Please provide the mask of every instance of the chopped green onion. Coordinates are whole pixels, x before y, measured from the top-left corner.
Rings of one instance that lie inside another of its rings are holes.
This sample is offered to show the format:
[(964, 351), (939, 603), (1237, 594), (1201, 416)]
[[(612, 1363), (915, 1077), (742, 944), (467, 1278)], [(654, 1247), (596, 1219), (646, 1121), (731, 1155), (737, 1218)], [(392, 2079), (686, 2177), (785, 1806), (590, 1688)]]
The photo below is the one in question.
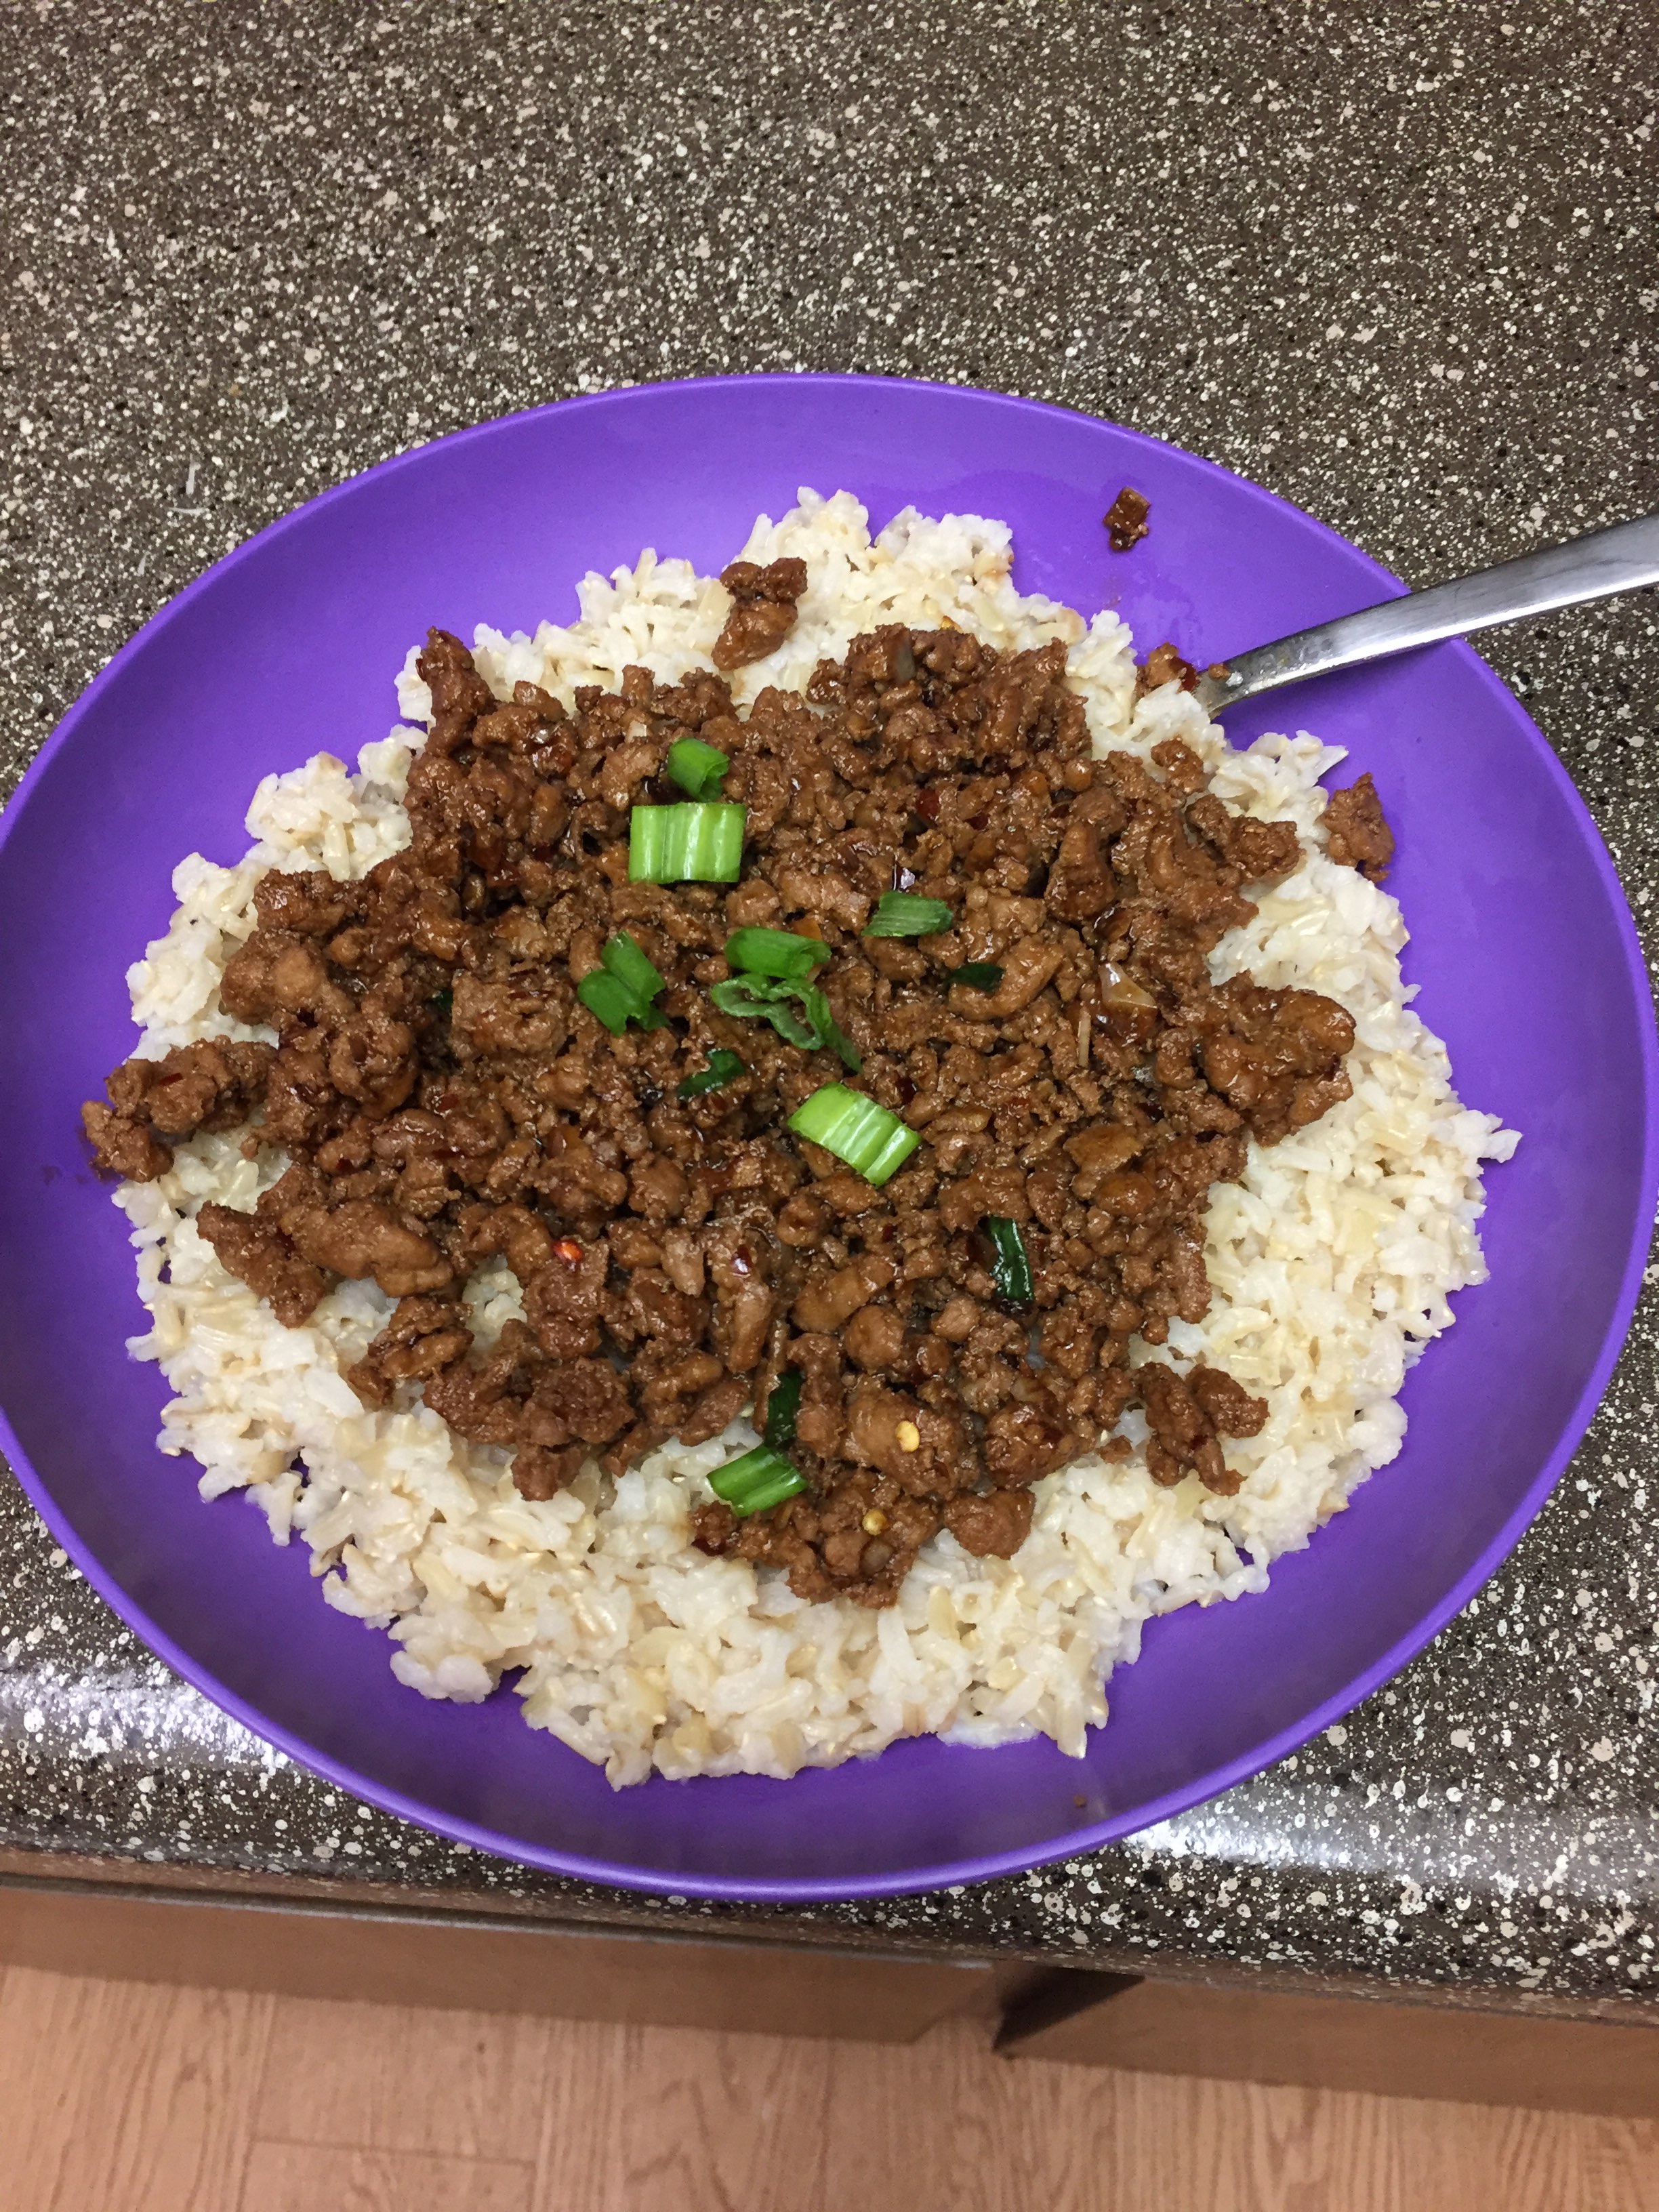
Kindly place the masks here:
[(731, 801), (659, 806), (635, 805), (631, 811), (629, 880), (665, 884), (686, 881), (732, 883), (739, 878), (746, 816), (744, 806)]
[(877, 1188), (885, 1183), (921, 1142), (921, 1135), (875, 1100), (839, 1085), (829, 1085), (812, 1094), (789, 1118), (787, 1126), (795, 1133), (825, 1148)]
[(768, 1398), (763, 1423), (764, 1443), (776, 1449), (793, 1441), (803, 1384), (801, 1370), (791, 1367), (779, 1375)]
[(639, 1012), (640, 1001), (615, 977), (602, 968), (595, 969), (581, 978), (577, 986), (577, 998), (608, 1030), (619, 1036)]
[(739, 974), (710, 986), (709, 999), (720, 1012), (739, 1018), (766, 1019), (786, 1041), (806, 1050), (832, 1049), (854, 1071), (862, 1064), (857, 1048), (836, 1024), (825, 994), (800, 981)]
[(723, 778), (730, 765), (729, 755), (696, 738), (682, 738), (671, 744), (665, 763), (665, 774), (695, 800), (711, 799), (719, 793)]
[(738, 1018), (768, 1020), (786, 1041), (807, 1049), (817, 1049), (825, 1040), (790, 1004), (804, 996), (802, 987), (787, 981), (751, 975), (736, 975), (710, 986), (710, 1001), (721, 1012)]
[(981, 1224), (995, 1251), (994, 1274), (997, 1297), (1006, 1305), (1028, 1309), (1033, 1302), (1033, 1285), (1030, 1257), (1018, 1224), (1009, 1218), (985, 1217)]
[(1003, 981), (1006, 970), (995, 963), (967, 963), (949, 972), (945, 979), (948, 985), (960, 985), (988, 994), (995, 991)]
[(766, 1510), (808, 1487), (804, 1477), (781, 1452), (764, 1443), (715, 1470), (709, 1477), (711, 1489), (741, 1518)]
[(938, 934), (951, 928), (955, 916), (946, 902), (908, 893), (891, 891), (883, 894), (862, 933), (866, 936), (896, 938), (917, 938)]
[(582, 977), (577, 986), (577, 998), (611, 1034), (621, 1035), (632, 1019), (646, 1029), (665, 1026), (665, 1018), (615, 975), (602, 967)]
[(665, 979), (630, 935), (620, 932), (607, 941), (601, 952), (601, 966), (583, 977), (577, 985), (577, 999), (613, 1034), (622, 1035), (630, 1019), (647, 1030), (665, 1026), (666, 1018), (651, 1002), (665, 986)]
[(732, 1081), (744, 1072), (744, 1064), (737, 1054), (724, 1048), (710, 1050), (705, 1066), (683, 1080), (677, 1087), (677, 1097), (684, 1101), (705, 1095)]
[(826, 994), (821, 988), (813, 988), (805, 992), (802, 1001), (807, 1018), (819, 1034), (822, 1045), (835, 1051), (849, 1072), (858, 1073), (862, 1066), (861, 1055), (857, 1048), (836, 1021)]
[(447, 1015), (453, 1011), (453, 994), (452, 989), (447, 988), (437, 993), (430, 1002), (441, 1013)]
[(601, 957), (602, 966), (639, 998), (648, 1004), (665, 988), (665, 979), (631, 935), (624, 932), (612, 936), (603, 947)]
[(678, 807), (635, 805), (631, 809), (629, 830), (629, 880), (670, 881), (671, 831)]
[(728, 966), (735, 972), (744, 972), (793, 981), (804, 981), (818, 964), (831, 958), (831, 947), (825, 942), (791, 932), (752, 927), (738, 929), (727, 939), (724, 951)]

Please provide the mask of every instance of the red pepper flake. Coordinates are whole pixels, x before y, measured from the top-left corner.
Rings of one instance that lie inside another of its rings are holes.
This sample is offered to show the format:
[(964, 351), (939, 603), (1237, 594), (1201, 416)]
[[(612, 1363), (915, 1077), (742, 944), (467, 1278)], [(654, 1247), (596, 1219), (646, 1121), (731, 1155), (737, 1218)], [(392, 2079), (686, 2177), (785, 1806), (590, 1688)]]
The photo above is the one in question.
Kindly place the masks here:
[(583, 1256), (582, 1245), (574, 1239), (565, 1238), (556, 1241), (553, 1247), (554, 1255), (568, 1267), (574, 1267), (580, 1266)]
[(1103, 520), (1112, 550), (1124, 554), (1149, 535), (1150, 501), (1139, 492), (1127, 486), (1121, 489)]
[(924, 787), (917, 795), (915, 804), (916, 811), (923, 820), (930, 823), (936, 822), (940, 810), (940, 795), (934, 787)]

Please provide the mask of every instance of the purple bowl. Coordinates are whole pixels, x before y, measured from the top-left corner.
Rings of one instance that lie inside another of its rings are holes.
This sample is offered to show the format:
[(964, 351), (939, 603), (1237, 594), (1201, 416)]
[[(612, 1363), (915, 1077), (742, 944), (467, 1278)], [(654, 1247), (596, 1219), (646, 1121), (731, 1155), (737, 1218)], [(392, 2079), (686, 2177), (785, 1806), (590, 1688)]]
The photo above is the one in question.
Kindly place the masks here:
[[(619, 1795), (565, 1747), (524, 1727), (510, 1692), (471, 1709), (428, 1704), (393, 1680), (387, 1640), (325, 1606), (300, 1545), (277, 1551), (246, 1502), (199, 1503), (193, 1468), (154, 1449), (163, 1384), (122, 1349), (141, 1322), (123, 1224), (87, 1165), (76, 1111), (132, 1041), (122, 970), (167, 921), (171, 868), (191, 848), (228, 862), (246, 846), (241, 817), (257, 779), (325, 747), (348, 759), (395, 719), (392, 674), (426, 625), (526, 627), (573, 611), (574, 580), (654, 546), (717, 568), (761, 510), (780, 513), (802, 484), (854, 490), (879, 525), (904, 503), (1004, 516), (1015, 528), (1018, 581), (1088, 611), (1116, 605), (1146, 647), (1169, 635), (1200, 664), (1398, 591), (1385, 571), (1303, 513), (1207, 463), (1123, 429), (1054, 408), (967, 390), (852, 378), (780, 376), (660, 386), (568, 402), (439, 441), (327, 494), (240, 548), (174, 600), (121, 652), (64, 720), (0, 826), (0, 1027), (7, 1058), (0, 1098), (0, 1437), (39, 1511), (94, 1586), (162, 1657), (227, 1711), (307, 1766), (374, 1803), (477, 1846), (571, 1875), (659, 1891), (761, 1900), (830, 1899), (984, 1879), (1089, 1849), (1171, 1814), (1250, 1774), (1335, 1719), (1409, 1659), (1492, 1572), (1549, 1492), (1606, 1385), (1638, 1285), (1656, 1193), (1655, 1048), (1650, 993), (1616, 875), (1584, 808), (1540, 732), (1468, 648), (1449, 644), (1236, 713), (1234, 739), (1306, 722), (1374, 773), (1401, 837), (1395, 888), (1416, 938), (1407, 961), (1425, 1020), (1449, 1042), (1462, 1096), (1526, 1133), (1516, 1160), (1492, 1171), (1484, 1235), (1492, 1280), (1458, 1299), (1458, 1323), (1407, 1380), (1407, 1445), (1309, 1549), (1276, 1565), (1269, 1594), (1155, 1622), (1081, 1764), (1041, 1741), (987, 1753), (910, 1741), (872, 1760), (792, 1780), (653, 1781)], [(1125, 482), (1152, 499), (1152, 537), (1127, 558), (1108, 550), (1100, 515)]]

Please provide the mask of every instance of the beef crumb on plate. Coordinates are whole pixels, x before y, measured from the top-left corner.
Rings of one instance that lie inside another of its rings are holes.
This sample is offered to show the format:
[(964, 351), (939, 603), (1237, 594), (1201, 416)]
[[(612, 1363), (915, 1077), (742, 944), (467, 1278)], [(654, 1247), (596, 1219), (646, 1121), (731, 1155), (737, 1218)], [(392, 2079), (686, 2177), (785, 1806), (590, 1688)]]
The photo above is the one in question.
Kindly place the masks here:
[(1149, 535), (1150, 503), (1144, 495), (1127, 485), (1120, 490), (1103, 520), (1112, 550), (1124, 554)]
[(1385, 817), (1370, 774), (1367, 771), (1352, 787), (1331, 792), (1324, 817), (1327, 851), (1332, 860), (1353, 867), (1380, 885), (1385, 880), (1395, 850), (1395, 840)]
[[(1347, 1095), (1352, 1017), (1323, 995), (1211, 978), (1206, 955), (1302, 858), (1294, 826), (1235, 812), (1182, 741), (1095, 759), (1060, 644), (1001, 654), (964, 633), (889, 627), (819, 664), (805, 696), (767, 689), (741, 717), (720, 673), (698, 669), (671, 686), (629, 667), (617, 693), (579, 690), (573, 712), (531, 684), (498, 702), (457, 639), (434, 629), (419, 660), (435, 719), (408, 781), (411, 844), (356, 881), (272, 872), (258, 886), (258, 927), (224, 972), (223, 1010), (277, 1042), (198, 1042), (118, 1069), (83, 1116), (101, 1169), (148, 1181), (195, 1129), (234, 1130), (289, 1163), (251, 1212), (205, 1204), (197, 1223), (223, 1264), (295, 1327), (339, 1278), (373, 1279), (397, 1304), (348, 1381), (368, 1407), (415, 1390), (464, 1437), (504, 1449), (523, 1494), (547, 1498), (592, 1456), (615, 1474), (668, 1438), (708, 1441), (751, 1402), (769, 1436), (759, 1485), (698, 1509), (698, 1545), (783, 1569), (799, 1595), (890, 1603), (921, 1546), (946, 1528), (972, 1553), (1011, 1556), (1031, 1525), (1033, 1482), (1084, 1452), (1127, 1453), (1118, 1424), (1138, 1406), (1155, 1479), (1234, 1491), (1224, 1439), (1258, 1433), (1267, 1407), (1219, 1369), (1157, 1357), (1174, 1320), (1199, 1322), (1209, 1304), (1203, 1230), (1212, 1186)], [(801, 562), (727, 570), (734, 605), (714, 658), (735, 669), (784, 635), (807, 580)], [(476, 1345), (463, 1287), (501, 1260), (521, 1285), (525, 1316)], [(1373, 791), (1336, 825), (1367, 866), (1381, 851)]]

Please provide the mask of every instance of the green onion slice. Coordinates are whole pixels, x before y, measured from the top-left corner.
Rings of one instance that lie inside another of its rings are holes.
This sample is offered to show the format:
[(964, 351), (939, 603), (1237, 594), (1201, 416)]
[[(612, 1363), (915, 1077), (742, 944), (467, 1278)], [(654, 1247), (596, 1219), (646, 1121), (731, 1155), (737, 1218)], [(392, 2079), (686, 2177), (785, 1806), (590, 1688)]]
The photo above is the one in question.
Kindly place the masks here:
[(686, 881), (732, 883), (739, 878), (746, 815), (744, 806), (732, 801), (658, 806), (636, 804), (631, 811), (629, 880), (666, 884)]
[(951, 928), (955, 916), (946, 902), (905, 892), (891, 891), (883, 894), (862, 933), (865, 937), (915, 938), (938, 934)]
[(735, 975), (710, 986), (710, 1001), (721, 1012), (738, 1018), (768, 1020), (786, 1041), (809, 1049), (817, 1048), (823, 1041), (790, 1003), (804, 995), (799, 987), (786, 981), (750, 975)]
[(763, 1444), (714, 1471), (709, 1477), (711, 1489), (741, 1518), (766, 1510), (807, 1488), (805, 1480), (783, 1454), (769, 1444)]
[(699, 740), (687, 738), (675, 741), (669, 749), (665, 763), (665, 774), (696, 801), (716, 797), (731, 762), (728, 755)]
[(705, 1066), (685, 1079), (677, 1087), (676, 1097), (684, 1101), (703, 1096), (732, 1082), (745, 1072), (744, 1064), (737, 1054), (724, 1048), (710, 1050)]
[(949, 972), (945, 979), (948, 985), (960, 985), (988, 994), (995, 991), (1003, 981), (1006, 971), (1002, 966), (991, 963), (975, 962), (965, 963)]
[(601, 955), (602, 966), (647, 1005), (664, 988), (665, 980), (631, 935), (624, 932), (612, 936), (604, 945)]
[(763, 1435), (766, 1444), (776, 1449), (793, 1441), (803, 1385), (801, 1370), (791, 1367), (779, 1375), (768, 1398), (763, 1423)]
[(818, 964), (831, 958), (831, 947), (822, 940), (786, 931), (752, 927), (738, 929), (726, 940), (724, 957), (733, 972), (743, 972), (797, 981), (805, 981)]
[(805, 992), (802, 1001), (808, 1018), (820, 1036), (823, 1045), (835, 1051), (850, 1073), (858, 1073), (862, 1066), (861, 1055), (857, 1048), (836, 1021), (826, 994), (821, 988), (813, 988)]
[(651, 1002), (665, 985), (665, 979), (630, 935), (622, 932), (608, 939), (601, 952), (601, 966), (583, 977), (577, 985), (577, 998), (612, 1034), (622, 1035), (630, 1019), (647, 1030), (665, 1026), (666, 1018)]
[(998, 1299), (1007, 1305), (1028, 1309), (1034, 1300), (1030, 1259), (1017, 1223), (1003, 1217), (984, 1217), (981, 1225), (994, 1249), (994, 1276)]
[(611, 1034), (622, 1035), (631, 1019), (647, 1029), (665, 1025), (665, 1018), (605, 968), (599, 968), (582, 977), (576, 987), (578, 999)]
[(829, 1085), (814, 1092), (789, 1118), (787, 1126), (795, 1133), (823, 1147), (878, 1188), (886, 1182), (921, 1142), (921, 1135), (875, 1100), (839, 1085)]
[(738, 975), (710, 986), (710, 1000), (721, 1012), (736, 1018), (766, 1019), (786, 1041), (806, 1050), (834, 1049), (849, 1068), (855, 1070), (862, 1064), (856, 1048), (836, 1024), (825, 993), (800, 982), (753, 975)]

